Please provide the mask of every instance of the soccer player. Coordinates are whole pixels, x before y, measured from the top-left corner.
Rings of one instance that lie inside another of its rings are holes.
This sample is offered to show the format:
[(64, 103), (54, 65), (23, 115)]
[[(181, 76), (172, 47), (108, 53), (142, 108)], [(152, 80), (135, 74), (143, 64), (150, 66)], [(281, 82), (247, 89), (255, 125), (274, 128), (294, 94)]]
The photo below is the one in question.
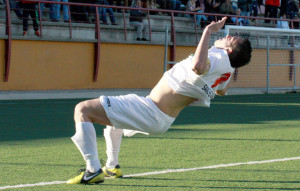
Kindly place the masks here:
[[(103, 182), (105, 176), (112, 177), (120, 177), (122, 174), (119, 164), (118, 157), (123, 132), (131, 134), (138, 132), (153, 134), (158, 134), (166, 132), (174, 121), (182, 109), (189, 105), (200, 105), (209, 107), (210, 101), (216, 95), (226, 95), (228, 84), (235, 68), (243, 66), (249, 63), (252, 50), (250, 42), (246, 39), (231, 36), (227, 36), (214, 42), (214, 46), (209, 49), (209, 42), (211, 34), (219, 31), (224, 25), (227, 18), (225, 17), (217, 22), (213, 22), (206, 27), (194, 55), (192, 55), (177, 64), (165, 73), (158, 83), (152, 90), (149, 96), (145, 97), (141, 97), (134, 94), (119, 96), (100, 96), (100, 98), (84, 101), (76, 105), (74, 115), (76, 126), (76, 134), (71, 138), (81, 153), (86, 162), (86, 170), (82, 171), (78, 176), (67, 181), (68, 184), (80, 184), (99, 183)], [(97, 151), (96, 135), (93, 123), (101, 124), (108, 126), (104, 131), (104, 136), (106, 140), (107, 151), (106, 151), (108, 159), (105, 166), (101, 169)]]

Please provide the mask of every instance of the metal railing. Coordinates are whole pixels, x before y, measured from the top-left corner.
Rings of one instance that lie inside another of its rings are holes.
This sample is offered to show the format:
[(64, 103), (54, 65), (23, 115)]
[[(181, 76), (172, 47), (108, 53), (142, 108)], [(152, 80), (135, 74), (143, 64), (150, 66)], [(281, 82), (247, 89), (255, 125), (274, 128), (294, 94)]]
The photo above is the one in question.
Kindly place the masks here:
[[(175, 20), (175, 14), (187, 14), (194, 15), (194, 28), (196, 36), (195, 42), (199, 41), (198, 34), (201, 29), (196, 26), (196, 19), (195, 15), (213, 16), (216, 19), (224, 16), (240, 18), (248, 19), (263, 20), (270, 20), (274, 23), (273, 27), (275, 27), (278, 20), (291, 22), (291, 27), (294, 28), (294, 22), (300, 22), (298, 19), (298, 21), (287, 19), (266, 18), (262, 17), (236, 16), (238, 15), (227, 15), (211, 13), (203, 13), (182, 11), (155, 9), (138, 8), (130, 7), (108, 5), (92, 4), (80, 3), (64, 2), (60, 2), (40, 0), (30, 0), (33, 2), (37, 3), (38, 5), (39, 22), (40, 36), (43, 37), (43, 20), (41, 16), (41, 3), (67, 5), (68, 9), (68, 14), (69, 18), (68, 22), (69, 32), (70, 39), (73, 39), (72, 28), (72, 16), (70, 10), (70, 6), (78, 6), (89, 7), (95, 9), (95, 40), (95, 50), (94, 71), (93, 80), (96, 81), (97, 80), (98, 72), (100, 57), (100, 45), (101, 47), (100, 32), (101, 28), (100, 21), (99, 8), (106, 8), (121, 9), (123, 20), (123, 25), (124, 37), (127, 41), (127, 27), (126, 16), (125, 12), (129, 10), (141, 10), (147, 13), (147, 18), (149, 30), (149, 40), (152, 41), (151, 28), (152, 24), (150, 18), (150, 12), (156, 12), (167, 13), (171, 23), (170, 27), (171, 29), (171, 34), (170, 53), (170, 63), (175, 61), (176, 55), (176, 31)], [(12, 32), (11, 30), (12, 22), (9, 3), (9, 0), (6, 0), (6, 33), (7, 37), (5, 40), (5, 68), (4, 81), (8, 81), (9, 77), (11, 54), (11, 48)], [(238, 19), (236, 19), (235, 25), (238, 25)]]

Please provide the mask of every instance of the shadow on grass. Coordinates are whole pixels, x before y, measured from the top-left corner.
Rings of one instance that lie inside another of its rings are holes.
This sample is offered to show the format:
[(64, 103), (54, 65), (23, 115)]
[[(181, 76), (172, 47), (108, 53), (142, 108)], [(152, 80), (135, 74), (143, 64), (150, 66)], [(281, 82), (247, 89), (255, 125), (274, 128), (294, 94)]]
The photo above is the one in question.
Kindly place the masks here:
[(115, 185), (111, 184), (104, 184), (100, 186), (103, 187), (107, 186), (111, 187), (115, 187), (116, 189), (125, 188), (127, 189), (132, 188), (139, 188), (142, 190), (149, 188), (158, 189), (177, 189), (175, 190), (182, 189), (187, 189), (192, 190), (199, 189), (203, 189), (226, 190), (224, 189), (229, 190), (299, 190), (299, 188), (275, 187), (259, 187), (235, 186), (229, 186), (231, 187), (225, 186), (206, 186), (194, 184), (190, 186), (180, 185), (176, 186), (176, 185), (173, 186), (157, 185), (154, 181), (153, 185), (135, 184), (134, 185), (126, 184)]
[(242, 183), (273, 183), (280, 184), (278, 183), (291, 184), (299, 184), (299, 181), (279, 181), (273, 180), (275, 181), (263, 180), (210, 180), (202, 179), (204, 180), (194, 179), (182, 179), (158, 178), (154, 178), (142, 177), (138, 178), (134, 177), (123, 178), (125, 179), (135, 179), (140, 180), (138, 179), (149, 180), (153, 180), (170, 181), (189, 181), (206, 182), (225, 182)]
[[(274, 142), (300, 142), (300, 140), (296, 140), (280, 139), (251, 139), (227, 138), (202, 138), (204, 137), (195, 138), (185, 137), (187, 138), (181, 137), (162, 137), (144, 136), (138, 136), (134, 137), (130, 137), (130, 139), (148, 139), (146, 138), (153, 139), (161, 139), (168, 140), (166, 139), (175, 140), (209, 140), (226, 141), (251, 141), (258, 142), (256, 141)], [(186, 131), (184, 130), (179, 130), (182, 131)], [(199, 132), (201, 131), (199, 130), (198, 130)], [(169, 130), (172, 131), (174, 130)]]
[[(235, 96), (219, 97), (215, 99), (210, 108), (194, 107), (186, 107), (175, 121), (174, 125), (182, 125), (221, 124), (256, 124), (263, 123), (267, 121), (282, 120), (299, 120), (300, 103), (300, 94), (281, 94), (279, 95), (262, 95), (240, 96)], [(75, 105), (84, 99), (60, 99), (56, 100), (44, 100), (0, 101), (0, 132), (0, 141), (10, 141), (65, 137), (70, 137), (75, 133), (73, 115)], [(96, 127), (98, 136), (103, 136), (102, 130), (103, 126), (95, 125)], [(192, 131), (189, 129), (172, 129), (169, 131)], [(268, 105), (259, 104), (259, 105), (252, 103), (273, 103)], [(272, 141), (294, 141), (296, 140), (279, 140)], [(238, 128), (233, 131), (240, 131), (242, 128)], [(223, 129), (218, 129), (213, 131), (219, 132)], [(275, 103), (282, 103), (277, 105)], [(266, 139), (265, 141), (271, 141)]]

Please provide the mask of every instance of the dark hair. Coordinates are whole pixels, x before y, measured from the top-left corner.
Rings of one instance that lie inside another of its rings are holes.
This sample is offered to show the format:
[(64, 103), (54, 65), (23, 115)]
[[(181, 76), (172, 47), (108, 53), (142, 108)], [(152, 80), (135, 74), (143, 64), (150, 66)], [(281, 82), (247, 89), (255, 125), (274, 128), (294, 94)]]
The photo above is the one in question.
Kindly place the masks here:
[(246, 65), (250, 62), (252, 50), (251, 44), (249, 40), (247, 39), (243, 39), (243, 41), (238, 43), (231, 48), (233, 48), (233, 52), (229, 55), (229, 59), (232, 67), (234, 68), (238, 68)]

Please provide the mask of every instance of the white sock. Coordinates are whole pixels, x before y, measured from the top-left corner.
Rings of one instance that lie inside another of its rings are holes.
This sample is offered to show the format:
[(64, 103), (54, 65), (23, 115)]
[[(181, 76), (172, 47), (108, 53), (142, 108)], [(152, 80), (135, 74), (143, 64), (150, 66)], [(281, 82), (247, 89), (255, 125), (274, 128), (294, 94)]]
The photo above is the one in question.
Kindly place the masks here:
[(76, 131), (75, 135), (71, 138), (81, 153), (83, 157), (86, 162), (86, 169), (91, 172), (93, 173), (99, 171), (101, 167), (98, 156), (97, 147), (96, 134), (95, 129), (92, 123), (88, 122), (78, 122), (80, 123), (76, 123)]
[(119, 155), (122, 138), (123, 131), (122, 129), (118, 129), (111, 126), (106, 126), (106, 129), (104, 129), (104, 135), (106, 143), (106, 148), (107, 158), (106, 167), (107, 167), (111, 169), (116, 167), (115, 166), (119, 164), (118, 157)]

